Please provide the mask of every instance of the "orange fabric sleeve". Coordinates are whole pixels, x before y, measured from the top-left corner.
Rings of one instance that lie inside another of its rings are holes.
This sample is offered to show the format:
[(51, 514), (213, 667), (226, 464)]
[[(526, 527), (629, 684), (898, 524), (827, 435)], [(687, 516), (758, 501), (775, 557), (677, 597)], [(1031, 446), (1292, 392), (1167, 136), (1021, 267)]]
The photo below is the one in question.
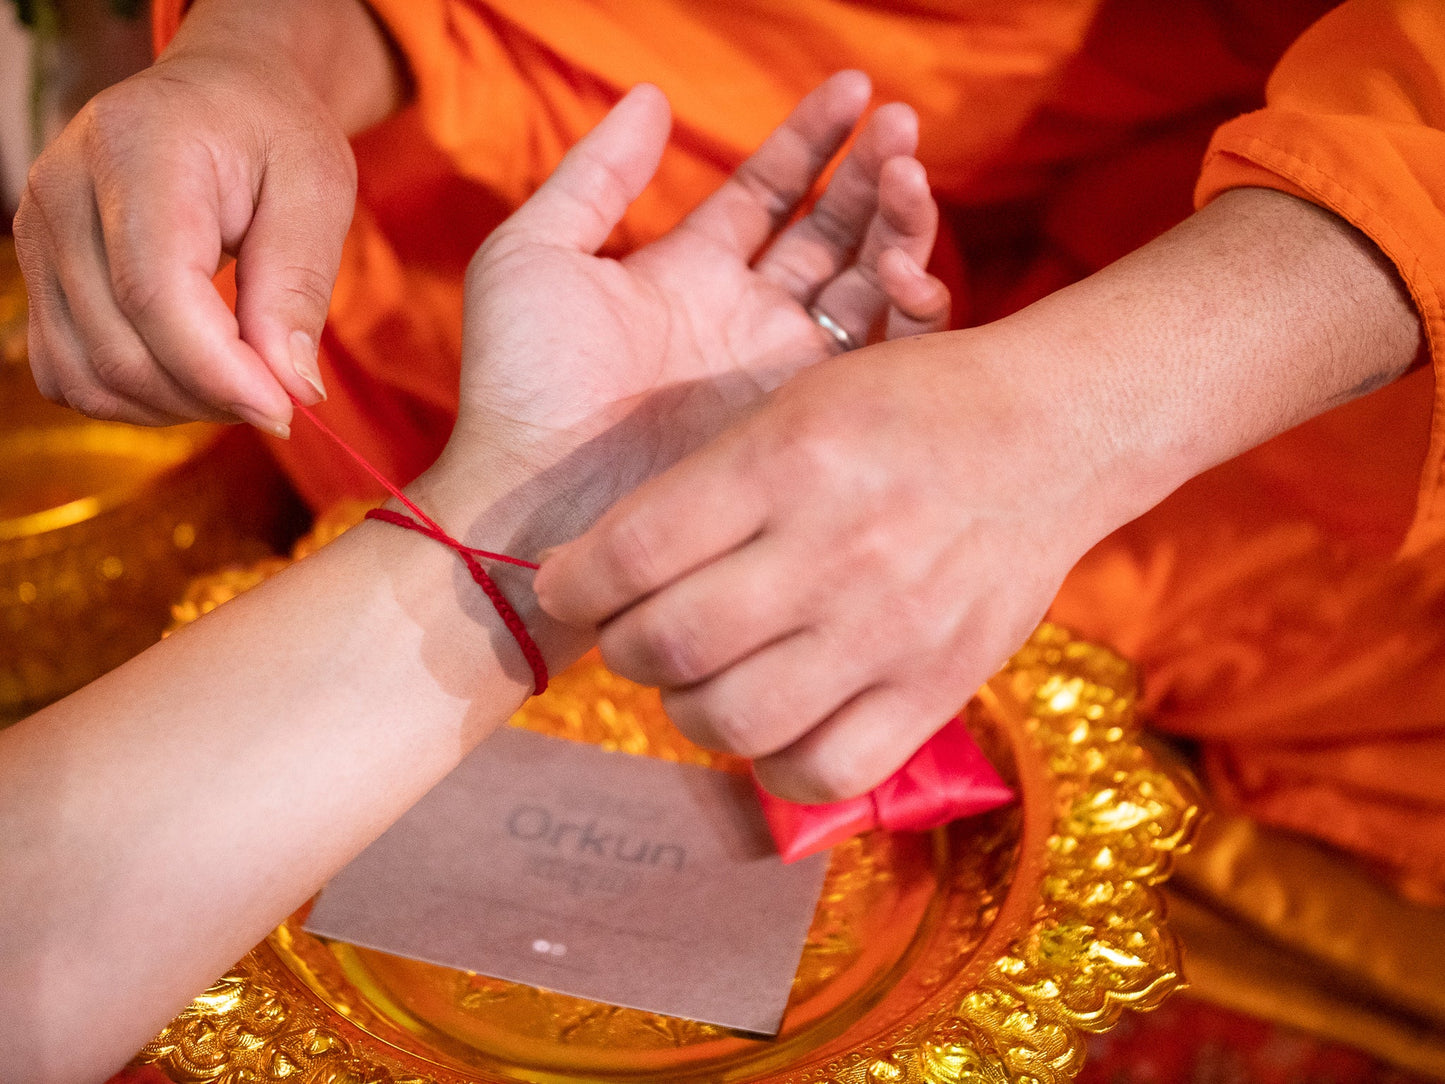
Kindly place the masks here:
[(920, 155), (939, 189), (950, 191), (1005, 146), (1053, 87), (1058, 71), (1082, 45), (1099, 0), (984, 0), (964, 19), (950, 0), (842, 4), (835, 0), (741, 0), (723, 5), (670, 0), (367, 0), (412, 66), (417, 108), (429, 137), (462, 175), (516, 206), (536, 189), (564, 154), (634, 83), (650, 81), (666, 92), (675, 113), (674, 136), (657, 178), (626, 219), (619, 239), (627, 246), (647, 241), (673, 224), (748, 154), (807, 92), (839, 68), (860, 67), (873, 78), (878, 98), (910, 101), (922, 117)]
[(1268, 187), (1307, 199), (1336, 213), (1368, 235), (1393, 262), (1418, 307), (1437, 377), (1429, 447), (1421, 474), (1415, 518), (1403, 548), (1414, 553), (1445, 533), (1445, 381), (1438, 378), (1445, 364), (1445, 168), (1445, 6), (1431, 0), (1351, 0), (1315, 23), (1286, 53), (1268, 81), (1265, 107), (1221, 126), (1210, 143), (1194, 198), (1200, 206), (1226, 189), (1245, 186)]
[(182, 18), (190, 0), (152, 0), (151, 9), (152, 43), (154, 52), (157, 56), (177, 33)]

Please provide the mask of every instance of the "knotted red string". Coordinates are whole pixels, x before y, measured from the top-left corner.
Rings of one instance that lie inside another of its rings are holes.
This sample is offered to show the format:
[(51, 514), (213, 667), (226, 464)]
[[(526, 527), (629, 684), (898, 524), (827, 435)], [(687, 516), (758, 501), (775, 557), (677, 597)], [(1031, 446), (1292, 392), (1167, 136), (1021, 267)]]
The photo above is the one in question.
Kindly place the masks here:
[[(549, 677), (544, 658), (521, 618), (477, 559), (478, 555), (489, 557), (500, 556), (463, 545), (438, 528), (384, 508), (378, 508), (367, 511), (365, 518), (377, 520), (415, 531), (446, 545), (458, 553), (473, 579), (483, 591), (518, 644), (532, 672), (534, 679), (534, 693), (540, 695), (547, 688)], [(507, 558), (511, 563), (534, 568), (538, 566), (513, 558)]]
[(316, 428), (350, 456), (413, 514), (414, 518), (383, 508), (368, 510), (366, 517), (418, 532), (452, 549), (460, 556), (472, 578), (482, 590), (517, 643), (534, 676), (534, 694), (541, 694), (548, 687), (549, 673), (542, 654), (519, 615), (480, 563), (478, 558), (494, 560), (534, 570), (539, 567), (538, 563), (466, 545), (450, 535), (347, 442), (319, 419), (313, 411), (303, 404), (295, 402), (295, 408), (312, 422)]

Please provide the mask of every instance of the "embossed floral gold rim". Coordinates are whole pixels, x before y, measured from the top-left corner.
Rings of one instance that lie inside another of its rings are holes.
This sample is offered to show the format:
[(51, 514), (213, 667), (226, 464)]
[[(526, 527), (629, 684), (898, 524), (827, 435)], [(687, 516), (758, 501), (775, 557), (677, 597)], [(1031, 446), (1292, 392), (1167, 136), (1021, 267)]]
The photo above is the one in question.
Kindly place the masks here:
[[(1188, 776), (1143, 746), (1134, 716), (1135, 679), (1132, 667), (1112, 653), (1046, 624), (970, 704), (970, 718), (1011, 749), (1024, 807), (956, 832), (946, 845), (976, 849), (981, 860), (937, 890), (942, 904), (931, 909), (907, 951), (852, 1010), (829, 1001), (827, 1014), (842, 1020), (830, 1035), (826, 1019), (774, 1044), (716, 1035), (694, 1024), (668, 1031), (666, 1020), (452, 972), (457, 991), (500, 1013), (508, 996), (528, 996), (533, 1008), (594, 1027), (603, 1020), (603, 1045), (645, 1033), (672, 1050), (673, 1062), (578, 1062), (571, 1047), (541, 1045), (542, 1061), (460, 1061), (437, 1046), (424, 1028), (413, 1034), (369, 1001), (326, 985), (353, 977), (344, 946), (323, 946), (288, 922), (182, 1013), (138, 1055), (178, 1082), (304, 1081), (308, 1084), (472, 1084), (477, 1081), (691, 1079), (860, 1084), (892, 1082), (1065, 1082), (1082, 1064), (1085, 1035), (1110, 1029), (1124, 1008), (1149, 1009), (1182, 984), (1176, 943), (1167, 928), (1157, 884), (1167, 877), (1173, 855), (1185, 848), (1198, 815), (1197, 795)], [(857, 841), (838, 851), (810, 946), (837, 935), (854, 917), (826, 911), (859, 891), (836, 872), (877, 858), (876, 842)], [(578, 720), (574, 704), (546, 723), (521, 723), (557, 731), (557, 719)], [(735, 1053), (689, 1063), (688, 1052), (716, 1048)], [(621, 682), (595, 665), (591, 681)], [(689, 754), (674, 747), (650, 752), (676, 759)], [(560, 1056), (556, 1065), (545, 1064), (549, 1048)], [(809, 1002), (795, 984), (794, 1003)]]

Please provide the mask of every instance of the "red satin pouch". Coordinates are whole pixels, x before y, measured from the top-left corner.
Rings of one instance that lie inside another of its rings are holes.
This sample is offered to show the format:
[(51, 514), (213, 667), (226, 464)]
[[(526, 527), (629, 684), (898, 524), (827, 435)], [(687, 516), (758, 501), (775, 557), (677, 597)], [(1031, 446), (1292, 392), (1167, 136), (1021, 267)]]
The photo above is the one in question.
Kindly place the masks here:
[(962, 721), (955, 717), (934, 735), (902, 768), (872, 791), (853, 799), (823, 804), (798, 804), (771, 795), (761, 787), (757, 788), (768, 825), (784, 862), (791, 862), (826, 849), (853, 836), (879, 827), (891, 831), (921, 831), (944, 825), (957, 818), (982, 813), (1013, 801), (1014, 796), (973, 740)]

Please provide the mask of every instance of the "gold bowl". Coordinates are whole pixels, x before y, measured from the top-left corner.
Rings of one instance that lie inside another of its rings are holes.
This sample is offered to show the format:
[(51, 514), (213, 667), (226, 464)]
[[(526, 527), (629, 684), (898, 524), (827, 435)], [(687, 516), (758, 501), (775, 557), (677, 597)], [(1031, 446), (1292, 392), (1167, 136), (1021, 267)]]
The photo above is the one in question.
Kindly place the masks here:
[[(708, 1025), (609, 1006), (318, 938), (302, 930), (303, 908), (178, 1016), (138, 1057), (182, 1084), (305, 1081), (357, 1084), (470, 1084), (533, 1081), (769, 1081), (796, 1084), (1065, 1084), (1081, 1066), (1085, 1035), (1110, 1029), (1124, 1008), (1148, 1009), (1182, 985), (1177, 948), (1157, 888), (1196, 827), (1199, 797), (1188, 775), (1139, 740), (1134, 669), (1116, 655), (1047, 624), (967, 706), (965, 718), (995, 764), (1022, 794), (1022, 804), (925, 834), (870, 833), (835, 848), (780, 1034), (766, 1042)], [(517, 713), (511, 724), (632, 753), (740, 771), (741, 763), (691, 746), (667, 721), (656, 693), (625, 682), (590, 655)], [(177, 617), (184, 622), (285, 566), (278, 559), (247, 577), (213, 577), (196, 585)]]
[(0, 243), (0, 725), (11, 722), (76, 689), (156, 641), (168, 618), (170, 604), (190, 579), (229, 561), (252, 561), (270, 550), (282, 517), (290, 513), (285, 490), (257, 444), (242, 433), (210, 424), (151, 429), (91, 420), (44, 401), (33, 385), (24, 350), (25, 301), (9, 238)]

